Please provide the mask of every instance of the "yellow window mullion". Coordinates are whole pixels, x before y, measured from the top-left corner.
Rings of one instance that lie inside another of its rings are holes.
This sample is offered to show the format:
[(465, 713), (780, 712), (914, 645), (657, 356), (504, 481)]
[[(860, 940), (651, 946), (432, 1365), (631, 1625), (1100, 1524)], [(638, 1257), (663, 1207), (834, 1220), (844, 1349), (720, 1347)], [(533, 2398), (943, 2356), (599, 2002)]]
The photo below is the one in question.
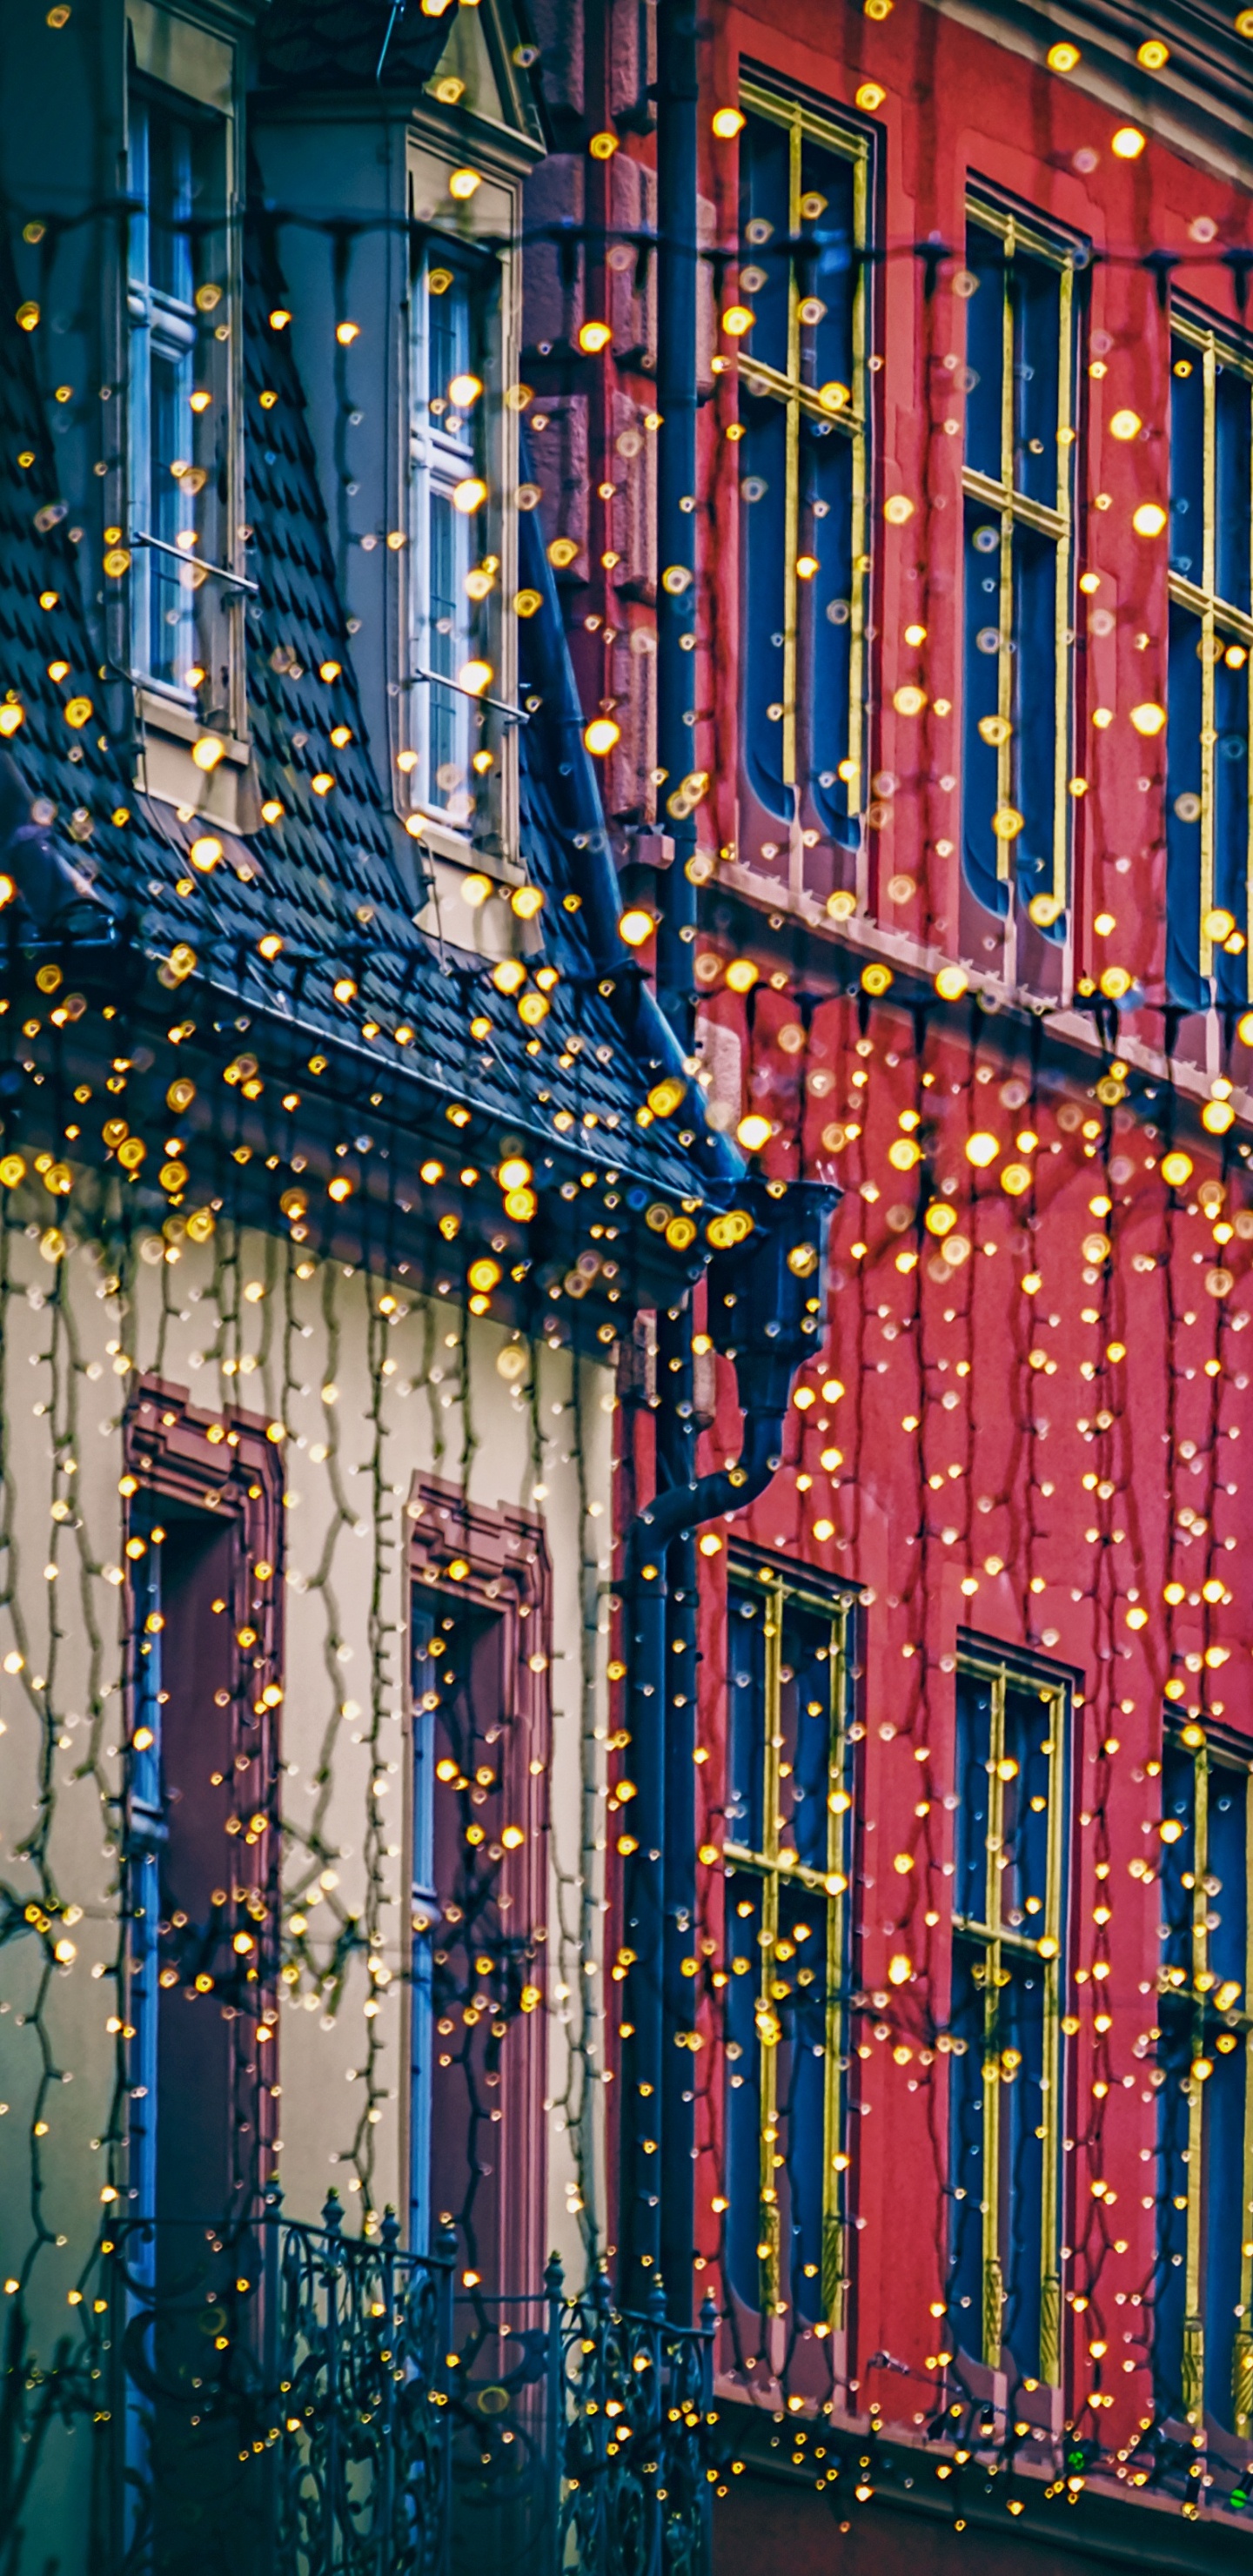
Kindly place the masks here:
[(1070, 827), (1069, 777), (1071, 746), (1070, 695), (1071, 565), (1070, 533), (1072, 476), (1071, 417), (1071, 369), (1074, 274), (1068, 260), (1061, 270), (1059, 285), (1058, 415), (1058, 467), (1056, 503), (1066, 531), (1055, 549), (1055, 740), (1053, 898), (1064, 907), (1068, 898)]
[[(1204, 2400), (1204, 2328), (1202, 2306), (1202, 2193), (1204, 2126), (1204, 2084), (1196, 2075), (1190, 2075), (1188, 2099), (1188, 2164), (1185, 2265), (1185, 2311), (1183, 2327), (1182, 2389), (1184, 2411), (1189, 2421), (1200, 2423)], [(1194, 1800), (1192, 1944), (1194, 2056), (1201, 2054), (1204, 2005), (1198, 1979), (1205, 1974), (1207, 1962), (1206, 1897), (1203, 1883), (1208, 1867), (1208, 1760), (1203, 1748), (1194, 1759)]]
[[(868, 416), (867, 369), (867, 302), (865, 261), (859, 263), (852, 310), (853, 376), (850, 394), (858, 422), (853, 435), (850, 545), (851, 551), (849, 684), (847, 759), (856, 765), (856, 776), (846, 781), (849, 816), (860, 814), (864, 806), (865, 575), (869, 499), (867, 465)], [(854, 179), (854, 223), (856, 247), (864, 247), (868, 226), (868, 158), (863, 150), (856, 159)]]
[(1049, 1822), (1045, 1903), (1045, 1937), (1052, 1946), (1052, 1956), (1044, 1960), (1043, 2074), (1048, 2088), (1042, 2105), (1041, 2288), (1040, 2374), (1046, 2385), (1059, 2386), (1061, 2378), (1061, 2324), (1059, 2170), (1061, 2060), (1060, 2029), (1062, 2006), (1066, 1725), (1066, 1703), (1062, 1693), (1055, 1693), (1049, 1705)]
[(1198, 971), (1207, 978), (1213, 971), (1213, 947), (1203, 925), (1214, 903), (1215, 859), (1215, 755), (1214, 734), (1215, 684), (1213, 659), (1216, 637), (1214, 610), (1217, 566), (1216, 348), (1212, 333), (1207, 335), (1203, 347), (1203, 526), (1202, 586), (1206, 599), (1201, 632), (1202, 676), (1200, 870), (1198, 933)]
[(779, 1925), (779, 1752), (783, 1586), (773, 1582), (766, 1603), (763, 1777), (763, 1860), (758, 2037), (760, 2129), (759, 2133), (760, 2263), (762, 2307), (772, 2313), (781, 2297), (781, 2232), (774, 2156), (778, 2149), (777, 2029), (780, 2023), (771, 1989), (776, 1972), (775, 1951)]
[[(1240, 2035), (1244, 2072), (1244, 2111), (1242, 2153), (1243, 2202), (1237, 2215), (1241, 2233), (1240, 2320), (1234, 2341), (1232, 2381), (1233, 2428), (1238, 2439), (1247, 2440), (1253, 2431), (1253, 2236), (1250, 2232), (1250, 2204), (1253, 2200), (1253, 2073), (1249, 2060), (1248, 2027)], [(1253, 1890), (1253, 1773), (1249, 1773), (1245, 1790), (1245, 1887)], [(1253, 2001), (1253, 1905), (1248, 1908), (1243, 2012), (1247, 2018)]]
[[(844, 2087), (841, 2071), (845, 2034), (845, 2010), (842, 1992), (844, 1896), (829, 1892), (826, 1907), (826, 1991), (824, 2093), (824, 2168), (822, 2250), (824, 2315), (835, 2332), (846, 2323), (848, 2279), (847, 2252), (839, 2168), (836, 2161), (844, 2146)], [(828, 1795), (844, 1786), (844, 1721), (846, 1678), (847, 1607), (832, 1628), (832, 1649), (829, 1659), (830, 1696), (828, 1716)], [(832, 1879), (844, 1876), (842, 1862), (850, 1831), (847, 1812), (836, 1812), (827, 1804), (827, 1873)]]
[[(1000, 513), (1000, 547), (998, 617), (998, 712), (1001, 734), (997, 747), (997, 808), (1012, 805), (1014, 788), (1014, 690), (1012, 646), (1013, 630), (1013, 563), (1015, 524), (1012, 506), (1003, 506)], [(997, 869), (999, 881), (1009, 883), (1011, 875), (1011, 843), (997, 837)]]
[(997, 1936), (1001, 1923), (1001, 1873), (997, 1865), (1001, 1853), (1004, 1817), (1004, 1787), (999, 1767), (1004, 1751), (1006, 1673), (1001, 1666), (991, 1679), (989, 1742), (989, 1786), (985, 1918), (991, 1936), (984, 1949), (985, 1975), (983, 2067), (983, 2224), (982, 2228), (983, 2282), (982, 2348), (984, 2360), (991, 2368), (999, 2368), (1004, 2290), (1000, 2245), (1001, 2204), (1000, 2177), (999, 2055), (996, 2047), (999, 2013), (1001, 1950)]

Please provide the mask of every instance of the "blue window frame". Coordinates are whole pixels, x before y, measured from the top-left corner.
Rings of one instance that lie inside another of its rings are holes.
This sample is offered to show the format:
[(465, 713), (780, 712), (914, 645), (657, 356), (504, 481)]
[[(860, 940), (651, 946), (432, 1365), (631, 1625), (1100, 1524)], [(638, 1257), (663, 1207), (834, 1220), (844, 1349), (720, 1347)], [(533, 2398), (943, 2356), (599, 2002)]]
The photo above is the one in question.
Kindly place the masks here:
[(992, 201), (974, 200), (968, 212), (964, 287), (967, 299), (967, 399), (964, 486), (965, 500), (963, 844), (965, 874), (972, 893), (993, 915), (1011, 915), (1016, 899), (1038, 931), (1060, 939), (1068, 900), (1072, 761), (1073, 515), (1078, 248)]
[(728, 1768), (726, 1816), (728, 2257), (731, 2286), (744, 2306), (770, 2313), (786, 2298), (799, 2319), (838, 2328), (845, 2322), (849, 2261), (848, 2033), (853, 1911), (851, 1904), (855, 1748), (862, 1731), (854, 1720), (855, 1595), (788, 1576), (768, 1565), (736, 1561), (728, 1591)]
[(1244, 1756), (1227, 1756), (1192, 1724), (1166, 1738), (1162, 1762), (1161, 1961), (1158, 2012), (1158, 2239), (1154, 2310), (1154, 2366), (1158, 2406), (1165, 2413), (1200, 2425), (1206, 2413), (1245, 2439), (1253, 2428), (1253, 2227), (1253, 2103), (1249, 2081), (1250, 1865), (1253, 1858), (1253, 1779)]
[(1250, 807), (1250, 744), (1253, 635), (1253, 350), (1205, 318), (1177, 308), (1172, 318), (1168, 719), (1167, 752), (1167, 976), (1173, 995), (1187, 1007), (1244, 1006), (1253, 994), (1249, 961), (1253, 819)]
[(1069, 1694), (1065, 1681), (971, 1648), (959, 1660), (956, 1702), (956, 1885), (950, 2034), (950, 2328), (956, 2347), (998, 2369), (1007, 2350), (1019, 2374), (1057, 2385), (1060, 2378), (1060, 2023), (1066, 1916), (1066, 1809)]
[(745, 788), (743, 857), (751, 863), (762, 854), (758, 834), (775, 832), (786, 845), (795, 826), (813, 843), (856, 851), (862, 832), (869, 445), (867, 347), (870, 138), (806, 105), (745, 81), (740, 90), (746, 121), (740, 140), (740, 291), (755, 323), (740, 347), (740, 423), (741, 759)]

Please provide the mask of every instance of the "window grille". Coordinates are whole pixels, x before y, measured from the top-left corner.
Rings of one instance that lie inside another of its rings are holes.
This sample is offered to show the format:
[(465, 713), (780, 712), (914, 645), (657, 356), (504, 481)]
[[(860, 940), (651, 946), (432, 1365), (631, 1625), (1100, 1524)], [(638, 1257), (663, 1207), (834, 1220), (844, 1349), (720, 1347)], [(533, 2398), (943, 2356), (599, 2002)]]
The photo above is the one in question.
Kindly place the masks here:
[(1060, 2380), (1060, 2024), (1065, 1932), (1068, 1693), (1065, 1683), (971, 1649), (960, 1657), (957, 1687), (956, 1856), (950, 2087), (950, 2321), (958, 2346), (997, 2370), (1007, 2348), (1019, 2374), (1057, 2386)]
[(1213, 990), (1219, 1003), (1242, 1007), (1253, 992), (1248, 959), (1250, 870), (1253, 865), (1253, 821), (1250, 806), (1250, 691), (1253, 686), (1253, 359), (1207, 320), (1176, 311), (1172, 326), (1170, 603), (1167, 765), (1167, 902), (1168, 978), (1173, 994), (1190, 1009), (1207, 1006)]
[(1206, 2411), (1244, 2440), (1253, 2428), (1253, 2229), (1253, 2088), (1249, 2083), (1250, 1865), (1253, 1858), (1253, 1777), (1246, 1757), (1220, 1752), (1197, 1727), (1166, 1738), (1162, 1769), (1161, 1941), (1158, 2011), (1158, 2242), (1154, 2310), (1154, 2363), (1158, 2404), (1165, 2413), (1201, 2423)]
[(231, 339), (232, 297), (222, 221), (226, 187), (226, 140), (221, 117), (134, 81), (129, 102), (128, 193), (135, 206), (128, 226), (127, 303), (129, 330), (129, 547), (137, 539), (131, 573), (133, 674), (216, 722), (231, 722), (230, 594), (209, 569), (234, 563)]
[(975, 897), (995, 915), (1011, 914), (1014, 893), (1037, 929), (1058, 938), (1064, 935), (1071, 839), (1073, 599), (1073, 503), (1076, 389), (1077, 247), (1054, 240), (1015, 213), (976, 199), (968, 210), (966, 257), (968, 391), (966, 412), (963, 844), (966, 878)]
[(740, 570), (743, 683), (741, 726), (747, 859), (756, 859), (755, 833), (797, 829), (810, 841), (858, 848), (865, 800), (863, 770), (869, 474), (868, 267), (871, 184), (870, 138), (799, 103), (748, 82), (742, 83), (740, 294), (755, 318), (740, 358)]
[(732, 1565), (728, 1602), (728, 1795), (725, 1843), (729, 1981), (727, 1992), (729, 2261), (732, 2286), (744, 2305), (771, 2313), (786, 2297), (800, 2318), (837, 2329), (844, 2324), (849, 2270), (848, 2034), (853, 1914), (851, 1899), (856, 1725), (853, 1721), (854, 1598), (851, 1594), (800, 1582), (746, 1561)]

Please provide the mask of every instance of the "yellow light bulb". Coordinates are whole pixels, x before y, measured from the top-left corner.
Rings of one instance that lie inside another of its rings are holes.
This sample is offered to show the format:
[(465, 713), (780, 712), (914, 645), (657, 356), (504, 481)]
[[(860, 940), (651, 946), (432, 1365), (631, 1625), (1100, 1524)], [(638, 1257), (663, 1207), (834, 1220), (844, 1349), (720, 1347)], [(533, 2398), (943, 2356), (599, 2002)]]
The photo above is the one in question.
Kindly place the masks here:
[(761, 1151), (768, 1142), (772, 1131), (770, 1121), (758, 1113), (749, 1113), (739, 1121), (736, 1132), (738, 1141), (747, 1151), (755, 1153)]

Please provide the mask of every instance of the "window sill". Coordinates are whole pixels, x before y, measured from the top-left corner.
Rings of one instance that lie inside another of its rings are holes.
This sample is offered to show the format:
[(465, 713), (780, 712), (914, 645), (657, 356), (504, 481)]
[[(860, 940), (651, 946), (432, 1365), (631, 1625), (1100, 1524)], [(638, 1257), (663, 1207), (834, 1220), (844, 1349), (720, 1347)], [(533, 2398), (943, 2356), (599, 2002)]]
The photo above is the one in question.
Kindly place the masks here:
[(137, 711), (143, 735), (134, 777), (137, 790), (173, 807), (183, 816), (202, 815), (237, 833), (246, 834), (260, 829), (259, 795), (248, 743), (226, 736), (224, 756), (213, 770), (205, 772), (192, 759), (192, 746), (206, 730), (192, 710), (143, 686), (137, 692)]
[(432, 884), (431, 896), (416, 918), (417, 927), (428, 936), (461, 951), (493, 960), (518, 953), (525, 943), (525, 926), (513, 912), (508, 899), (515, 878), (497, 879), (497, 890), (478, 906), (465, 902), (462, 887), (468, 875), (489, 873), (486, 869), (467, 866), (463, 856), (453, 866), (433, 844), (426, 844)]
[[(956, 952), (928, 946), (864, 914), (833, 925), (816, 899), (763, 875), (741, 861), (721, 867), (715, 882), (763, 912), (785, 915), (801, 923), (820, 943), (888, 962), (902, 974), (932, 985), (940, 967), (955, 961)], [(1119, 1034), (1120, 1053), (1135, 1070), (1200, 1103), (1211, 1097), (1209, 1074), (1176, 1053), (1170, 1058), (1124, 1025)], [(1101, 1059), (1104, 1051), (1098, 1027), (1083, 1010), (1064, 1001), (1048, 1004), (1042, 1017), (1051, 1037), (1074, 1048), (1083, 1059)], [(971, 992), (987, 997), (989, 1010), (1003, 1009), (1035, 1018), (1040, 998), (1028, 988), (1010, 984), (964, 960)], [(1231, 1099), (1242, 1129), (1253, 1124), (1253, 1091), (1236, 1088)], [(1184, 1016), (1204, 1022), (1210, 1015), (1204, 1011)]]
[(466, 875), (479, 874), (510, 889), (524, 880), (525, 871), (520, 862), (499, 852), (479, 850), (453, 826), (417, 808), (413, 811), (421, 826), (420, 845), (435, 860)]

